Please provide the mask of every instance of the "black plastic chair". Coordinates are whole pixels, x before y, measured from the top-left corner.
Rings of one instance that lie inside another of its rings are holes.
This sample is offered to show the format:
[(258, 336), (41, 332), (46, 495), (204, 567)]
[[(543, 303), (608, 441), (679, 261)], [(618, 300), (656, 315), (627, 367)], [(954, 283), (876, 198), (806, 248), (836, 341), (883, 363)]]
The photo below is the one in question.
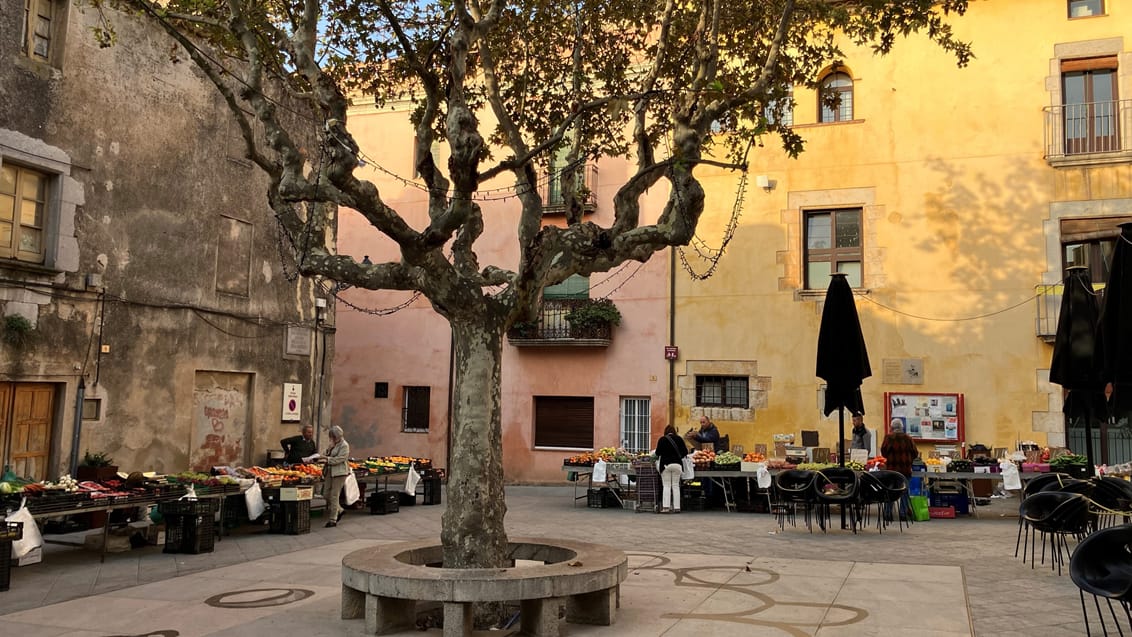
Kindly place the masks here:
[(817, 514), (820, 528), (824, 532), (829, 524), (831, 505), (839, 505), (850, 517), (850, 526), (855, 535), (857, 531), (857, 515), (856, 504), (858, 496), (859, 473), (851, 469), (836, 467), (815, 472), (815, 479), (813, 485)]
[(815, 502), (813, 494), (814, 472), (806, 470), (785, 470), (775, 475), (773, 484), (774, 498), (772, 509), (776, 515), (780, 530), (784, 529), (788, 517), (792, 526), (797, 524), (796, 518), (799, 507), (803, 510), (806, 527), (812, 534), (812, 513)]
[(885, 490), (884, 494), (885, 500), (882, 506), (883, 512), (883, 528), (895, 521), (902, 533), (904, 524), (910, 525), (912, 520), (908, 497), (908, 478), (897, 471), (879, 470), (867, 473), (883, 485)]
[[(1036, 531), (1042, 534), (1042, 562), (1044, 566), (1046, 544), (1048, 543), (1051, 553), (1051, 569), (1056, 568), (1060, 576), (1064, 564), (1063, 553), (1068, 557), (1071, 552), (1068, 543), (1068, 537), (1072, 536), (1079, 540), (1083, 539), (1089, 532), (1092, 522), (1092, 515), (1090, 511), (1090, 501), (1085, 495), (1056, 491), (1041, 491), (1026, 498), (1022, 504), (1023, 515), (1030, 527), (1032, 536)], [(1035, 567), (1037, 539), (1033, 538), (1030, 548), (1031, 554), (1031, 567)]]
[(1058, 489), (1067, 481), (1074, 479), (1067, 474), (1054, 472), (1052, 473), (1044, 473), (1027, 481), (1023, 486), (1022, 501), (1019, 506), (1018, 525), (1018, 532), (1014, 557), (1018, 557), (1018, 551), (1020, 544), (1022, 548), (1022, 553), (1024, 560), (1028, 546), (1022, 542), (1024, 538), (1028, 541), (1030, 534), (1023, 535), (1028, 525), (1022, 508), (1026, 498), (1051, 486)]
[(1096, 527), (1100, 529), (1120, 524), (1128, 524), (1132, 519), (1132, 482), (1119, 478), (1100, 476), (1089, 479), (1094, 487), (1090, 496), (1093, 502), (1096, 519)]
[(1080, 543), (1071, 557), (1069, 570), (1072, 580), (1078, 587), (1087, 636), (1091, 637), (1089, 615), (1084, 596), (1085, 592), (1093, 595), (1098, 618), (1104, 634), (1108, 635), (1104, 614), (1099, 603), (1100, 598), (1105, 598), (1110, 615), (1119, 634), (1123, 635), (1122, 625), (1111, 603), (1115, 600), (1124, 611), (1126, 623), (1132, 628), (1132, 613), (1129, 608), (1132, 601), (1132, 525), (1125, 524), (1096, 531)]

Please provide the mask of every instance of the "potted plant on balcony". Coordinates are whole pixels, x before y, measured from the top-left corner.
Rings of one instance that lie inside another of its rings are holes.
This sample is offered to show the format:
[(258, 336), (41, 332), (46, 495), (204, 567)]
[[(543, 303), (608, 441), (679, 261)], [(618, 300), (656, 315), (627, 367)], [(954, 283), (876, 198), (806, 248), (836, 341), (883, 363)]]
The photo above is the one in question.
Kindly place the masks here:
[(570, 335), (574, 338), (609, 338), (609, 328), (620, 324), (622, 317), (618, 309), (610, 299), (590, 299), (574, 307), (565, 317), (570, 325)]
[(104, 452), (92, 453), (88, 450), (84, 454), (82, 461), (76, 469), (75, 478), (80, 481), (90, 481), (101, 482), (115, 478), (118, 471), (118, 466), (113, 464), (113, 460)]

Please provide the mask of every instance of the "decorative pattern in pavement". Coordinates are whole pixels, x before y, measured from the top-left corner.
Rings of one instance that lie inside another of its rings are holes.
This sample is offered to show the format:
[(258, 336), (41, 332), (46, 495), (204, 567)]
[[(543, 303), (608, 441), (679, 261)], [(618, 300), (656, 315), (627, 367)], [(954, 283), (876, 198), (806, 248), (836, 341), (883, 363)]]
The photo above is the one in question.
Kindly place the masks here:
[[(642, 558), (643, 565), (631, 568), (635, 571), (661, 571), (671, 573), (676, 587), (706, 588), (715, 591), (726, 591), (750, 598), (750, 607), (728, 612), (665, 613), (661, 617), (680, 620), (690, 619), (725, 622), (773, 628), (793, 637), (811, 637), (818, 627), (827, 628), (846, 626), (861, 622), (870, 615), (866, 609), (831, 602), (779, 601), (763, 590), (777, 583), (781, 577), (777, 572), (764, 568), (752, 567), (750, 562), (734, 566), (703, 566), (680, 568), (670, 566), (671, 560), (662, 554), (626, 553), (631, 558)], [(816, 622), (808, 619), (786, 620), (767, 617), (771, 610), (814, 609), (821, 611), (821, 620)], [(710, 573), (723, 573), (722, 582), (710, 577)], [(740, 574), (746, 575), (741, 582), (735, 582)]]

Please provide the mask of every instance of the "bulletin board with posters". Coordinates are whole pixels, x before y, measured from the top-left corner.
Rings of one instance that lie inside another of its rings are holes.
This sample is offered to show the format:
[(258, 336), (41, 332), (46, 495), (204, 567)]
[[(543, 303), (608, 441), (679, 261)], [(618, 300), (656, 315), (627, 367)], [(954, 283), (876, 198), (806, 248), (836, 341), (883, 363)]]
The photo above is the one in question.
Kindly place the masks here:
[(893, 420), (903, 422), (905, 432), (916, 441), (960, 444), (965, 441), (964, 402), (963, 393), (931, 393), (885, 392), (885, 433), (891, 433)]

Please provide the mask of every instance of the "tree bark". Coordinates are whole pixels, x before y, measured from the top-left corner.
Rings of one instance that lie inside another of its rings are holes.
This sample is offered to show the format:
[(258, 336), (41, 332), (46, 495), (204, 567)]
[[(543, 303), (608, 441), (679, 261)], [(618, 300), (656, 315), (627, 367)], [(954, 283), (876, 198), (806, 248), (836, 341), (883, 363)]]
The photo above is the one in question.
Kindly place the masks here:
[(502, 322), (490, 317), (485, 308), (484, 315), (455, 317), (450, 319), (455, 351), (455, 380), (453, 388), (452, 449), (456, 452), (450, 460), (448, 487), (449, 500), (442, 522), (443, 563), (446, 568), (496, 568), (510, 565), (505, 563), (508, 541), (504, 527), (505, 505), (503, 483), (501, 419), (501, 365), (503, 334)]

